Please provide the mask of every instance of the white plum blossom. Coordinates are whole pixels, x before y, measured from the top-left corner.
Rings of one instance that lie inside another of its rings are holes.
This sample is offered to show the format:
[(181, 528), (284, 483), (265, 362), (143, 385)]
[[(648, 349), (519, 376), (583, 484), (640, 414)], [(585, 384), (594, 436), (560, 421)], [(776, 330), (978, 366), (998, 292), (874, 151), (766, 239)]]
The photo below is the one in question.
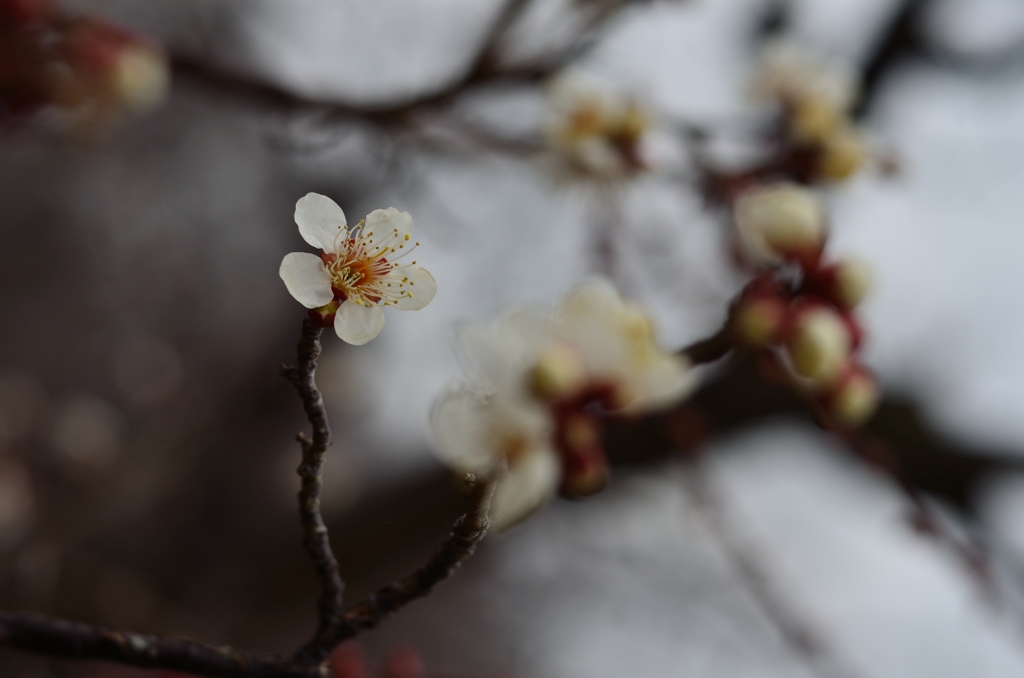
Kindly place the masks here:
[(477, 474), (497, 480), (491, 518), (499, 531), (525, 518), (559, 490), (570, 496), (586, 496), (603, 488), (607, 475), (607, 462), (600, 444), (600, 425), (592, 408), (633, 413), (647, 412), (682, 399), (695, 384), (688, 360), (658, 348), (651, 324), (640, 309), (623, 301), (616, 290), (604, 280), (592, 280), (575, 287), (552, 313), (528, 308), (515, 308), (490, 325), (465, 327), (460, 338), (473, 380), (452, 389), (439, 399), (431, 417), (440, 459), (460, 472)]
[(858, 84), (853, 69), (842, 67), (800, 46), (784, 41), (771, 43), (766, 49), (753, 88), (756, 95), (780, 105), (785, 114), (792, 143), (817, 150), (816, 173), (830, 182), (848, 178), (860, 168), (869, 154), (867, 144), (849, 114), (858, 94)]
[(649, 117), (638, 104), (600, 82), (576, 72), (568, 72), (556, 77), (549, 86), (550, 115), (546, 129), (547, 141), (572, 170), (591, 177), (605, 180), (619, 178), (644, 169), (646, 165), (644, 138), (650, 127)]
[(279, 273), (291, 295), (308, 309), (318, 309), (328, 323), (332, 319), (337, 334), (342, 340), (355, 345), (365, 344), (377, 336), (385, 323), (382, 307), (391, 306), (400, 310), (418, 310), (430, 303), (436, 292), (436, 283), (433, 277), (415, 262), (399, 263), (419, 245), (411, 237), (413, 223), (410, 214), (391, 208), (375, 210), (356, 226), (348, 227), (343, 210), (332, 199), (310, 192), (296, 203), (295, 220), (304, 241), (322, 251), (319, 256), (309, 253), (290, 253), (283, 258)]
[(472, 383), (459, 385), (442, 396), (433, 408), (432, 421), (438, 453), (442, 460), (458, 472), (490, 477), (501, 476), (492, 499), (490, 518), (496, 529), (502, 530), (522, 520), (556, 493), (561, 474), (558, 455), (553, 442), (554, 422), (544, 403), (533, 395), (526, 375), (553, 332), (550, 316), (528, 308), (517, 308), (508, 312), (491, 324), (466, 326), (460, 333), (461, 345), (475, 379)]
[(786, 40), (777, 40), (766, 45), (752, 84), (753, 93), (759, 98), (781, 101), (792, 106), (800, 102), (812, 101), (837, 111), (846, 111), (853, 105), (858, 93), (858, 83), (854, 70), (827, 58), (802, 45)]
[(625, 302), (613, 285), (603, 279), (593, 279), (576, 286), (566, 297), (557, 314), (557, 334), (570, 344), (579, 348), (591, 382), (608, 382), (615, 385), (619, 404), (631, 412), (640, 412), (658, 408), (682, 399), (696, 386), (696, 380), (688, 360), (679, 354), (664, 351), (658, 346), (654, 329), (648, 315), (638, 306)]

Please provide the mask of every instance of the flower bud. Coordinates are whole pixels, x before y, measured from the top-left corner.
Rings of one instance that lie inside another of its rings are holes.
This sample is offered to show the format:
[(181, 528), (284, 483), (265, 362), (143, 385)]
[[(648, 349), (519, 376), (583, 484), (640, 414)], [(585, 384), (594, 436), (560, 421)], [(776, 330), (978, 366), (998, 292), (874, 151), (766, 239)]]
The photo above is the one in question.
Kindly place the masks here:
[(853, 175), (863, 164), (867, 154), (861, 136), (849, 126), (845, 125), (826, 137), (822, 143), (822, 154), (819, 161), (818, 171), (824, 179), (831, 181), (840, 181)]
[(835, 383), (848, 365), (853, 342), (846, 321), (837, 311), (825, 305), (811, 302), (798, 309), (787, 341), (786, 348), (794, 369), (797, 373), (824, 386)]
[(544, 400), (556, 400), (573, 394), (585, 385), (587, 374), (585, 365), (579, 351), (567, 342), (556, 340), (547, 346), (541, 353), (528, 378), (533, 392)]
[(111, 78), (112, 89), (119, 102), (128, 110), (142, 112), (152, 109), (164, 101), (169, 90), (170, 76), (169, 69), (164, 55), (155, 49), (147, 45), (136, 43), (127, 45), (120, 51)]
[(732, 327), (738, 338), (746, 345), (756, 347), (766, 347), (779, 342), (788, 317), (789, 304), (781, 297), (762, 295), (753, 295), (748, 298), (742, 299), (734, 311), (732, 318)]
[(835, 264), (835, 280), (833, 300), (842, 307), (848, 309), (854, 308), (866, 297), (872, 286), (872, 271), (865, 261), (858, 259), (851, 259)]
[(860, 259), (849, 259), (808, 272), (805, 284), (805, 289), (826, 298), (841, 308), (847, 310), (855, 308), (867, 295), (872, 285), (872, 273), (868, 264)]
[(857, 427), (867, 421), (877, 408), (881, 396), (881, 392), (876, 379), (861, 366), (853, 366), (844, 376), (834, 391), (823, 402), (824, 407), (836, 424), (845, 428)]
[(823, 144), (843, 125), (845, 116), (835, 105), (831, 100), (823, 96), (811, 94), (806, 94), (791, 103), (790, 129), (793, 136), (799, 141), (808, 143)]
[(820, 252), (825, 236), (825, 220), (822, 206), (813, 192), (794, 184), (779, 183), (772, 185), (757, 187), (744, 192), (736, 201), (735, 209), (736, 223), (741, 235), (756, 253), (769, 260), (785, 257), (806, 257)]
[(68, 31), (63, 48), (69, 60), (87, 81), (95, 83), (99, 90), (98, 94), (107, 98), (117, 105), (132, 111), (145, 111), (164, 100), (169, 86), (169, 69), (165, 57), (158, 49), (143, 42), (131, 34), (117, 27), (100, 21), (88, 19), (80, 21)]

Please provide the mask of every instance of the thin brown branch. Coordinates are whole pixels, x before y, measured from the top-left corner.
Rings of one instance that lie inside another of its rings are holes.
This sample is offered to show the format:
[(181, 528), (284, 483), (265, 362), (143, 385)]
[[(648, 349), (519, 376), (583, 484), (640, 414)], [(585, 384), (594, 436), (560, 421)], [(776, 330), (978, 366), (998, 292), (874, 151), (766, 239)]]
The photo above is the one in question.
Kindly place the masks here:
[(506, 0), (502, 9), (493, 23), (487, 35), (483, 41), (474, 64), (469, 73), (484, 73), (495, 70), (498, 66), (501, 55), (500, 51), (503, 41), (507, 36), (510, 29), (516, 24), (530, 4), (531, 0)]
[(119, 630), (26, 612), (0, 612), (0, 646), (59, 658), (105, 660), (139, 667), (181, 671), (210, 678), (328, 678), (325, 660), (337, 644), (377, 625), (409, 603), (428, 594), (439, 583), (453, 574), (486, 534), (493, 484), (467, 476), (466, 490), (468, 507), (441, 545), (421, 568), (395, 583), (386, 586), (344, 611), (343, 606), (343, 585), (319, 508), (324, 456), (331, 443), (331, 433), (322, 397), (315, 383), (316, 360), (320, 354), (321, 330), (307, 320), (303, 323), (296, 366), (283, 368), (284, 375), (296, 386), (312, 429), (312, 437), (299, 434), (303, 458), (298, 470), (302, 480), (299, 502), (306, 548), (314, 562), (322, 586), (317, 630), (313, 638), (293, 656), (241, 652), (225, 646), (217, 647), (184, 638), (159, 636)]
[(296, 663), (279, 656), (241, 653), (229, 647), (214, 647), (183, 638), (172, 638), (112, 630), (107, 628), (24, 612), (1, 612), (0, 617), (0, 645), (11, 648), (59, 658), (105, 660), (141, 667), (174, 670), (214, 678), (327, 678), (326, 670), (322, 667)]
[(730, 353), (736, 346), (736, 341), (731, 328), (729, 320), (714, 334), (691, 344), (680, 351), (680, 354), (688, 358), (693, 365), (700, 365), (718, 361)]
[(684, 470), (686, 484), (692, 499), (701, 513), (709, 530), (756, 604), (778, 631), (783, 639), (804, 662), (812, 673), (823, 678), (852, 678), (856, 675), (853, 669), (839, 659), (823, 636), (794, 609), (794, 605), (779, 592), (763, 564), (764, 560), (749, 542), (736, 533), (729, 523), (724, 499), (709, 480), (700, 460), (690, 459)]
[(994, 576), (989, 555), (981, 545), (968, 538), (962, 537), (952, 532), (944, 519), (938, 515), (922, 490), (906, 472), (896, 453), (888, 442), (865, 430), (840, 433), (841, 439), (862, 459), (890, 476), (913, 508), (912, 523), (919, 532), (930, 537), (950, 550), (959, 560), (978, 586), (993, 600), (998, 599), (998, 583)]
[(471, 476), (467, 476), (466, 492), (468, 507), (467, 512), (457, 520), (447, 538), (422, 567), (399, 581), (381, 588), (362, 601), (351, 606), (345, 611), (343, 627), (338, 628), (332, 642), (336, 644), (366, 630), (372, 629), (405, 605), (428, 594), (437, 584), (451, 576), (475, 550), (477, 545), (485, 535), (489, 524), (488, 512), (494, 489), (494, 483), (477, 481)]
[(360, 121), (388, 128), (404, 126), (413, 115), (450, 106), (465, 93), (477, 87), (501, 85), (511, 86), (537, 84), (582, 56), (596, 44), (592, 36), (607, 26), (620, 11), (641, 0), (611, 0), (599, 3), (584, 32), (569, 45), (544, 56), (520, 63), (501, 65), (499, 51), (501, 43), (529, 5), (529, 0), (508, 0), (490, 28), (474, 58), (460, 75), (433, 89), (390, 101), (374, 102), (308, 96), (241, 71), (224, 68), (195, 57), (182, 54), (172, 55), (171, 62), (175, 79), (200, 84), (232, 99), (242, 105), (279, 114), (319, 113), (323, 122), (342, 121)]
[[(0, 646), (58, 658), (104, 660), (146, 668), (174, 670), (211, 678), (327, 678), (329, 674), (323, 662), (311, 663), (305, 647), (293, 657), (242, 652), (225, 646), (215, 647), (184, 638), (172, 638), (117, 630), (25, 612), (0, 612)], [(341, 642), (377, 625), (409, 603), (428, 594), (437, 584), (452, 575), (475, 548), (486, 532), (493, 484), (475, 481), (471, 476), (467, 478), (467, 511), (456, 522), (450, 534), (426, 564), (402, 580), (384, 587), (346, 610), (339, 626), (333, 628), (323, 647), (328, 652)]]
[(316, 663), (323, 661), (331, 649), (328, 640), (330, 631), (342, 622), (344, 584), (341, 578), (337, 561), (331, 548), (328, 531), (321, 514), (321, 496), (323, 467), (327, 451), (331, 444), (330, 426), (321, 394), (315, 383), (316, 361), (321, 352), (320, 338), (323, 330), (305, 319), (297, 351), (297, 366), (283, 368), (283, 373), (298, 391), (305, 413), (312, 427), (312, 438), (300, 434), (299, 441), (302, 447), (302, 461), (297, 471), (301, 479), (301, 489), (298, 497), (300, 518), (304, 533), (304, 545), (314, 564), (321, 586), (321, 593), (318, 603), (318, 624), (314, 636), (297, 657)]

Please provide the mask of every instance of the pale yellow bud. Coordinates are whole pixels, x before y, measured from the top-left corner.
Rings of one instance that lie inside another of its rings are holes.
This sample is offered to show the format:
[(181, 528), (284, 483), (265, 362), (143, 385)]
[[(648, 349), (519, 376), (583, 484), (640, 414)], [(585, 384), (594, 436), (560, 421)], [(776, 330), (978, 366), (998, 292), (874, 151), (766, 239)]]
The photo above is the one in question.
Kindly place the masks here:
[(112, 86), (115, 95), (122, 105), (131, 110), (142, 112), (153, 108), (163, 102), (169, 89), (170, 75), (166, 60), (160, 52), (143, 45), (130, 45), (123, 48), (119, 54), (113, 75)]
[(791, 101), (791, 114), (790, 125), (791, 133), (797, 140), (810, 143), (823, 143), (832, 136), (844, 125), (846, 115), (830, 101), (827, 97), (808, 94)]
[(754, 298), (741, 301), (734, 314), (732, 320), (734, 332), (743, 343), (750, 346), (762, 347), (771, 345), (777, 340), (780, 330), (785, 320), (786, 307), (782, 300), (771, 297)]
[(555, 341), (548, 345), (541, 353), (536, 363), (529, 374), (530, 385), (535, 393), (543, 399), (553, 400), (570, 395), (585, 385), (587, 374), (586, 367), (578, 350), (570, 344), (562, 341)]
[(751, 189), (743, 193), (736, 202), (736, 222), (741, 233), (754, 249), (767, 256), (791, 255), (818, 249), (824, 240), (826, 230), (824, 213), (821, 204), (813, 192), (797, 185), (788, 183), (780, 183)]
[(838, 181), (848, 178), (862, 167), (867, 155), (864, 143), (859, 132), (848, 126), (844, 126), (824, 139), (819, 169), (823, 178), (832, 181)]
[(838, 263), (835, 268), (835, 274), (834, 293), (835, 301), (845, 308), (850, 309), (858, 305), (867, 295), (872, 287), (873, 277), (872, 272), (867, 263), (859, 259), (852, 259)]
[(881, 392), (875, 379), (862, 371), (856, 371), (845, 381), (831, 398), (828, 404), (828, 411), (836, 423), (844, 427), (855, 427), (864, 423), (876, 410), (880, 400)]
[(830, 308), (821, 306), (802, 310), (797, 317), (787, 342), (787, 350), (793, 366), (797, 373), (824, 386), (834, 383), (842, 374), (848, 363), (852, 345), (851, 339), (848, 329), (841, 316)]

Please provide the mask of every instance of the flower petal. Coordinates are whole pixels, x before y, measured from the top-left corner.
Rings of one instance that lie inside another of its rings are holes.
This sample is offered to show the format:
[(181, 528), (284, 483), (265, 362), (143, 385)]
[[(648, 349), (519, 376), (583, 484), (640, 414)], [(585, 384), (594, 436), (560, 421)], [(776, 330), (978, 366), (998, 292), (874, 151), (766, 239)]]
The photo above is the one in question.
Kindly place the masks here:
[(400, 276), (406, 295), (396, 299), (392, 304), (395, 308), (402, 310), (418, 310), (426, 306), (434, 298), (437, 288), (436, 281), (430, 273), (420, 266), (411, 264), (397, 267), (392, 271), (392, 275)]
[(545, 446), (532, 448), (524, 451), (522, 456), (510, 468), (506, 475), (498, 481), (492, 501), (490, 514), (491, 522), (495, 530), (502, 531), (525, 519), (555, 494), (560, 478), (560, 468), (557, 456), (550, 448)]
[(309, 193), (297, 202), (294, 217), (300, 233), (303, 238), (308, 244), (331, 253), (335, 253), (339, 234), (346, 230), (346, 218), (342, 209), (331, 199), (317, 193)]
[(460, 328), (459, 338), (467, 368), (492, 389), (505, 384), (521, 381), (522, 372), (536, 357), (542, 345), (550, 336), (551, 329), (549, 317), (530, 307), (517, 307), (508, 310), (500, 319), (488, 325), (469, 324)]
[(379, 306), (365, 303), (361, 304), (350, 299), (342, 303), (336, 315), (335, 328), (337, 335), (345, 342), (354, 345), (364, 345), (376, 337), (384, 326), (385, 320), (383, 312)]
[(402, 249), (407, 249), (412, 246), (411, 237), (413, 226), (412, 216), (407, 212), (401, 212), (391, 206), (387, 208), (375, 210), (366, 217), (361, 237), (372, 239), (375, 246), (386, 246), (399, 249), (399, 245), (405, 245)]
[(632, 375), (634, 383), (632, 387), (637, 394), (636, 399), (625, 408), (625, 412), (634, 415), (644, 414), (664, 408), (677, 403), (687, 396), (696, 388), (698, 381), (690, 363), (686, 358), (672, 354), (666, 354), (651, 364), (644, 370), (638, 370)]
[(306, 308), (317, 308), (330, 302), (334, 297), (331, 287), (330, 277), (320, 257), (309, 253), (290, 253), (283, 258), (279, 271), (280, 276), (284, 282), (290, 294)]
[(435, 404), (431, 414), (431, 420), (438, 457), (446, 464), (461, 472), (487, 475), (495, 471), (502, 462), (504, 453), (493, 444), (499, 439), (491, 433), (486, 398), (479, 392), (463, 386), (445, 393)]
[(600, 317), (606, 313), (615, 313), (621, 310), (624, 303), (619, 293), (612, 283), (605, 278), (593, 277), (585, 280), (573, 287), (567, 294), (560, 308), (560, 315), (569, 316), (587, 316)]

